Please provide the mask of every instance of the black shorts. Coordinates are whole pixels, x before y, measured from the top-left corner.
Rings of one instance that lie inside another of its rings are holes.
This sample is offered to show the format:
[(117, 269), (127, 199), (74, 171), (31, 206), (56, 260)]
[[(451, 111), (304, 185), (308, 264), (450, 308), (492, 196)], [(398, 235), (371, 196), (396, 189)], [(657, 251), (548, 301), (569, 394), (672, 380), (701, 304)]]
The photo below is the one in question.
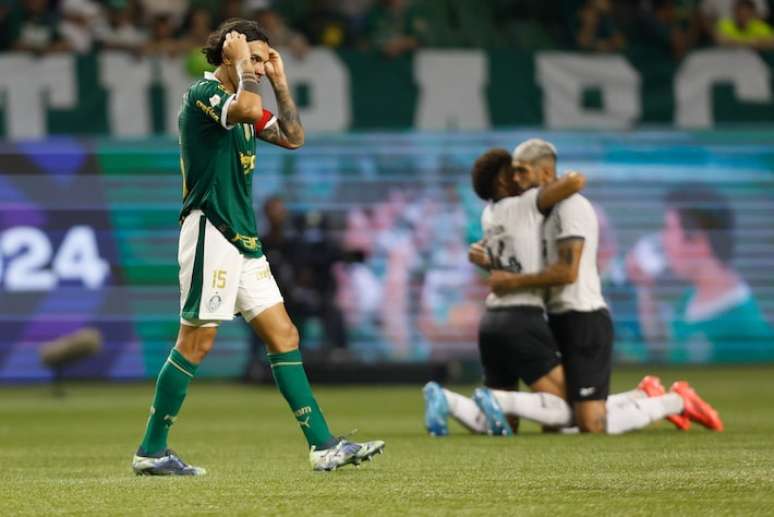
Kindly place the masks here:
[(565, 313), (549, 315), (549, 326), (559, 346), (567, 384), (567, 397), (569, 402), (600, 400), (606, 400), (609, 392), (612, 363), (613, 331), (612, 321), (606, 308), (587, 312), (570, 311)]
[(484, 375), (484, 386), (495, 389), (515, 389), (520, 378), (526, 385), (531, 385), (561, 363), (556, 343), (547, 324), (542, 308), (527, 306), (510, 307), (486, 309), (479, 327), (479, 349)]

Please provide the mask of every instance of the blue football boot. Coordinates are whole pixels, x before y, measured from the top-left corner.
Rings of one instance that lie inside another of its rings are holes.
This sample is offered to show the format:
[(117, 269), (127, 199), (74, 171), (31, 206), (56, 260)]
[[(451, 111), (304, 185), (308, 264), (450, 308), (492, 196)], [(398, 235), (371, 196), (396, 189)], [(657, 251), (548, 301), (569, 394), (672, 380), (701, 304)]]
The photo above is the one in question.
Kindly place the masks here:
[(448, 418), (449, 414), (448, 403), (441, 387), (438, 383), (430, 381), (422, 389), (425, 405), (425, 426), (428, 432), (432, 436), (439, 437), (448, 435)]
[(478, 388), (474, 391), (473, 400), (485, 416), (488, 429), (488, 434), (495, 436), (509, 436), (513, 435), (512, 429), (506, 417), (490, 389), (484, 387)]

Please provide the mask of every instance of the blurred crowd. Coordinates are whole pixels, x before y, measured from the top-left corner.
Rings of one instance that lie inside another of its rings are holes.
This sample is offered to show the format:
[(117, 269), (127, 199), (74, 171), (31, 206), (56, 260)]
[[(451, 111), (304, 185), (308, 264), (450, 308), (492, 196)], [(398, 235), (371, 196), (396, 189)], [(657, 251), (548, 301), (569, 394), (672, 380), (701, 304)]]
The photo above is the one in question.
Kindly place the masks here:
[(287, 48), (300, 58), (312, 47), (375, 49), (393, 58), (421, 47), (556, 49), (577, 49), (595, 52), (613, 52), (642, 49), (662, 51), (676, 60), (698, 46), (717, 45), (753, 48), (759, 50), (774, 48), (771, 0), (529, 0), (490, 0), (483, 2), (465, 0), (0, 0), (0, 50), (23, 50), (41, 54), (66, 51), (84, 53), (99, 49), (118, 49), (142, 55), (186, 55), (195, 60), (209, 32), (225, 19), (236, 17), (254, 18), (266, 29), (273, 46)]

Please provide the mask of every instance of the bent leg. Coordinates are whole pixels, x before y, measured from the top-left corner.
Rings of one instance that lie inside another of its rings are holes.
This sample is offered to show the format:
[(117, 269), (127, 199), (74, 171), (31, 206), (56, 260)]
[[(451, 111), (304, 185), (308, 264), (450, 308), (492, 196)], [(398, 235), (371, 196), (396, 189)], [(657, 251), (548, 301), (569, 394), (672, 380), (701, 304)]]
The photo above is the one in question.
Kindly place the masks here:
[(576, 423), (579, 428), (580, 432), (597, 433), (605, 433), (607, 430), (607, 415), (606, 402), (603, 400), (587, 400), (585, 401), (577, 401), (574, 405), (574, 410)]
[(318, 449), (326, 449), (335, 445), (337, 441), (333, 436), (314, 396), (303, 366), (301, 354), (298, 348), (299, 342), (298, 331), (291, 321), (282, 303), (278, 303), (262, 311), (250, 321), (250, 325), (266, 344), (269, 352), (268, 357), (277, 387), (289, 405), (310, 447)]
[(443, 393), (447, 401), (449, 410), (449, 414), (463, 426), (473, 433), (478, 434), (486, 434), (488, 429), (485, 417), (483, 413), (472, 399), (451, 391), (444, 388)]
[(618, 434), (643, 428), (651, 423), (662, 419), (668, 416), (681, 414), (684, 408), (684, 401), (678, 394), (670, 393), (661, 396), (632, 400), (628, 403), (619, 403), (612, 405), (608, 404), (606, 433), (611, 434)]
[(501, 408), (506, 415), (519, 417), (534, 421), (544, 426), (551, 427), (564, 427), (572, 425), (573, 413), (568, 404), (561, 398), (549, 393), (530, 393), (496, 390), (491, 390)]

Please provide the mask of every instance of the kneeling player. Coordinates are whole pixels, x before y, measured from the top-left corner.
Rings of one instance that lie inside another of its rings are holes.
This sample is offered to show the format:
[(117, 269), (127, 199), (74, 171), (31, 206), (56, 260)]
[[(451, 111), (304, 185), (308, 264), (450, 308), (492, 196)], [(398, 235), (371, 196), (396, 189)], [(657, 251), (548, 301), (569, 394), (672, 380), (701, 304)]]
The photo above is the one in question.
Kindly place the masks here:
[[(543, 417), (527, 416), (524, 412), (530, 405), (522, 407), (524, 396), (497, 396), (499, 407), (492, 411), (496, 417), (498, 410), (535, 419), (539, 422), (565, 420), (564, 426), (575, 422), (582, 432), (597, 432), (618, 433), (640, 428), (666, 416), (679, 428), (687, 429), (692, 419), (711, 429), (720, 431), (724, 427), (715, 410), (698, 396), (688, 383), (683, 381), (673, 384), (672, 393), (667, 394), (656, 377), (645, 377), (638, 390), (608, 397), (612, 358), (613, 334), (611, 319), (601, 292), (601, 284), (596, 265), (598, 234), (598, 222), (591, 203), (583, 196), (577, 194), (558, 204), (547, 219), (544, 227), (548, 266), (538, 273), (493, 271), (490, 282), (493, 291), (501, 296), (527, 289), (550, 287), (547, 304), (550, 327), (558, 343), (567, 380), (567, 401), (572, 405), (565, 408), (561, 417), (555, 411), (547, 412)], [(514, 167), (518, 170), (531, 170), (535, 186), (551, 184), (556, 178), (556, 150), (549, 142), (533, 139), (520, 144), (514, 151)]]
[[(477, 160), (472, 171), (473, 187), (479, 197), (488, 202), (482, 213), (482, 223), (485, 233), (486, 251), (480, 244), (472, 247), (471, 260), (494, 269), (516, 272), (538, 272), (542, 265), (542, 226), (546, 212), (558, 202), (579, 191), (585, 183), (583, 175), (571, 173), (542, 189), (532, 189), (522, 194), (521, 185), (531, 182), (513, 172), (510, 153), (503, 149), (492, 149)], [(489, 294), (479, 330), (479, 350), (487, 387), (504, 390), (511, 389), (522, 379), (532, 390), (549, 394), (561, 402), (564, 395), (564, 383), (557, 346), (545, 321), (542, 289), (523, 289), (502, 295), (493, 292)], [(435, 383), (428, 383), (423, 390), (426, 402), (426, 427), (432, 435), (447, 435), (446, 416), (450, 413), (472, 431), (496, 434), (512, 434), (508, 422), (483, 418), (489, 413), (481, 411), (478, 406), (492, 405), (485, 392), (478, 392), (473, 400), (442, 388)]]

